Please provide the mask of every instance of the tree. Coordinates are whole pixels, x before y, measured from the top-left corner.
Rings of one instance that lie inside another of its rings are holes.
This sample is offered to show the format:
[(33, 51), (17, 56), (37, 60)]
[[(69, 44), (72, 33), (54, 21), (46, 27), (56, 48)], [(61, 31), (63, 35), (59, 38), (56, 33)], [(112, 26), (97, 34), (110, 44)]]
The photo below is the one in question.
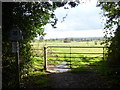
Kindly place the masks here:
[[(113, 64), (116, 65), (116, 64), (120, 65), (120, 27), (119, 23), (120, 15), (120, 1), (118, 2), (101, 2), (97, 5), (100, 6), (102, 7), (100, 8), (102, 8), (104, 12), (104, 16), (108, 18), (107, 19), (105, 25), (105, 29), (104, 27), (105, 31), (105, 40), (106, 46), (110, 46), (110, 47), (108, 50), (108, 58), (107, 58), (109, 63), (113, 65)], [(109, 36), (110, 34), (110, 38)], [(114, 28), (115, 27), (117, 28)], [(110, 42), (110, 45), (109, 44)]]
[(64, 41), (64, 43), (70, 43), (71, 42), (69, 38), (65, 38)]
[(70, 41), (75, 41), (75, 38), (71, 38)]
[[(47, 24), (47, 23), (51, 23), (52, 27), (55, 28), (55, 26), (57, 23), (57, 19), (55, 16), (54, 11), (57, 7), (61, 7), (68, 3), (66, 2), (62, 2), (63, 1), (59, 2), (54, 2), (51, 4), (48, 2), (3, 2), (2, 5), (2, 26), (3, 31), (2, 32), (2, 61), (3, 59), (2, 64), (3, 68), (2, 72), (3, 76), (3, 88), (13, 88), (15, 87), (15, 83), (14, 76), (15, 75), (14, 70), (16, 69), (15, 64), (15, 58), (13, 53), (11, 53), (11, 46), (12, 42), (10, 40), (9, 42), (9, 37), (10, 31), (13, 27), (17, 27), (17, 28), (22, 30), (23, 34), (24, 41), (20, 41), (20, 61), (21, 59), (20, 68), (21, 74), (24, 74), (21, 72), (24, 72), (24, 69), (28, 69), (26, 71), (26, 75), (29, 71), (31, 66), (32, 61), (32, 57), (31, 56), (33, 55), (31, 51), (31, 47), (30, 42), (39, 34), (40, 36), (44, 36), (45, 35), (44, 30), (45, 29), (41, 27)], [(68, 4), (72, 7), (73, 7), (77, 6), (79, 2), (77, 1), (73, 2), (69, 2)]]
[(15, 58), (13, 54), (11, 52), (11, 41), (9, 41), (10, 31), (13, 28), (11, 27), (16, 27), (22, 30), (23, 34), (24, 40), (20, 42), (20, 61), (21, 59), (20, 67), (21, 73), (22, 71), (23, 72), (25, 68), (27, 69), (26, 73), (28, 73), (30, 69), (29, 68), (31, 65), (31, 57), (32, 55), (30, 42), (38, 35), (36, 34), (43, 35), (44, 35), (43, 28), (41, 28), (41, 26), (46, 25), (49, 21), (51, 13), (48, 12), (48, 10), (53, 10), (56, 8), (54, 7), (51, 9), (49, 4), (45, 3), (34, 3), (28, 2), (30, 3), (20, 2), (18, 3), (14, 2), (10, 2), (12, 3), (4, 2), (6, 3), (2, 3), (2, 7), (3, 11), (2, 13), (3, 23), (2, 44), (3, 52), (2, 50), (3, 56), (2, 55), (3, 64), (2, 62), (3, 68), (3, 87), (8, 87), (10, 88), (15, 87), (14, 84), (17, 81), (14, 81), (14, 78), (16, 73), (13, 71), (16, 69), (15, 64)]
[(94, 41), (94, 44), (97, 45), (97, 41)]

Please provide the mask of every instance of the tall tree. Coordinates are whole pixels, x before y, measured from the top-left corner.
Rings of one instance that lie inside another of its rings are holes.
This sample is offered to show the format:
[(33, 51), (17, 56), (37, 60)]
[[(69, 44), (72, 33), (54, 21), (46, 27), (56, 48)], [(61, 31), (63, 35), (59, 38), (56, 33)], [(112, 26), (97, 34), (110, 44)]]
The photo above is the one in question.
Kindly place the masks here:
[(57, 18), (55, 17), (54, 10), (59, 7), (61, 7), (68, 3), (71, 7), (74, 7), (79, 4), (78, 0), (74, 1), (76, 2), (51, 2), (53, 3), (47, 2), (3, 2), (2, 5), (2, 26), (3, 29), (2, 34), (2, 56), (3, 64), (2, 62), (3, 68), (3, 73), (2, 71), (3, 77), (3, 83), (2, 83), (4, 88), (13, 88), (15, 87), (15, 83), (16, 81), (14, 79), (15, 72), (13, 71), (16, 69), (15, 64), (15, 58), (13, 54), (11, 52), (11, 46), (12, 42), (9, 39), (10, 34), (10, 30), (14, 27), (18, 27), (17, 28), (22, 30), (23, 34), (24, 41), (20, 41), (20, 50), (21, 72), (23, 72), (26, 67), (26, 73), (28, 73), (30, 69), (29, 70), (30, 64), (32, 61), (31, 57), (32, 55), (30, 42), (37, 36), (38, 33), (40, 36), (45, 35), (44, 30), (45, 29), (41, 27), (47, 24), (47, 23), (51, 23), (51, 24), (54, 29), (57, 22)]
[(116, 66), (116, 64), (120, 65), (120, 23), (119, 25), (120, 21), (119, 22), (120, 18), (120, 1), (118, 2), (100, 2), (98, 5), (99, 7), (100, 5), (104, 12), (104, 16), (108, 19), (106, 19), (105, 28), (105, 36), (106, 40), (105, 42), (107, 46), (111, 46), (110, 47), (108, 50), (108, 58), (107, 58), (109, 63), (111, 64), (115, 64)]

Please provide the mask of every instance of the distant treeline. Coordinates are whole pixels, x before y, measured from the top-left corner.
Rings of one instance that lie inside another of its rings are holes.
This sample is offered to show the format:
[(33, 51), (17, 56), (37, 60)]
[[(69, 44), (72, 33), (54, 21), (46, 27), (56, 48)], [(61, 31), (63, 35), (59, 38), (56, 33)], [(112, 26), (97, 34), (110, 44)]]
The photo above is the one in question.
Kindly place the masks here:
[[(93, 38), (89, 37), (91, 38), (87, 37), (89, 38), (62, 38), (50, 39), (45, 39), (44, 41), (60, 41), (64, 41), (64, 43), (68, 43), (72, 41), (82, 42), (86, 41), (84, 42), (89, 41), (95, 41), (96, 40), (103, 41), (104, 38), (100, 37), (91, 37)], [(43, 40), (44, 39), (40, 39), (40, 41), (43, 41)], [(35, 40), (34, 39), (34, 41), (35, 41)]]

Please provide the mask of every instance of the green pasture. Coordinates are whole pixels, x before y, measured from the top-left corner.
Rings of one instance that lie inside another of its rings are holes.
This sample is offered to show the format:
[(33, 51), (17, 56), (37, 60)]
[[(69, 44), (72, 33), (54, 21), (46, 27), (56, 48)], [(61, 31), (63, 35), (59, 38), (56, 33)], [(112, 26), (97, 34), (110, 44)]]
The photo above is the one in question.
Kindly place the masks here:
[[(99, 40), (87, 41), (83, 41), (79, 42), (75, 41), (71, 41), (70, 43), (65, 43), (62, 41), (58, 41), (60, 40), (56, 41), (58, 40), (54, 41), (45, 41), (39, 42), (41, 41), (32, 42), (31, 45), (33, 45), (33, 48), (40, 48), (46, 46), (105, 46), (100, 44), (102, 43), (100, 42), (103, 42)], [(95, 42), (97, 42), (97, 45), (95, 45)]]
[[(54, 48), (50, 47), (49, 49), (49, 46), (78, 46), (85, 47), (83, 46), (90, 47), (102, 47), (104, 46), (100, 44), (101, 42), (102, 41), (97, 41), (97, 45), (96, 46), (95, 41), (83, 42), (79, 42), (73, 41), (70, 43), (65, 43), (62, 41), (45, 41), (41, 42), (38, 42), (30, 43), (34, 46), (31, 48), (36, 49), (41, 49), (39, 50), (33, 50), (35, 56), (37, 56), (37, 60), (38, 58), (41, 63), (42, 66), (43, 64), (44, 57), (43, 59), (44, 53), (44, 49), (43, 51), (44, 46), (48, 46), (47, 51), (47, 56), (48, 64), (52, 64), (52, 65), (54, 64), (56, 66), (63, 62), (64, 61), (66, 61), (68, 65), (69, 67), (70, 65), (68, 64), (72, 64), (72, 67), (75, 68), (80, 66), (81, 65), (87, 64), (91, 64), (95, 62), (103, 60), (103, 54), (75, 54), (78, 53), (103, 53), (103, 48)], [(56, 54), (58, 53), (63, 53), (61, 54)], [(76, 53), (74, 54), (69, 54), (71, 53)], [(92, 58), (93, 57), (97, 57), (96, 58)], [(91, 58), (87, 58), (90, 57), (91, 57)], [(72, 57), (74, 58), (71, 58)]]
[[(76, 73), (87, 73), (91, 71), (86, 68), (88, 64), (94, 66), (94, 64), (96, 68), (95, 72), (97, 72), (102, 75), (107, 77), (112, 81), (109, 83), (116, 85), (120, 85), (119, 83), (120, 79), (118, 79), (119, 75), (120, 68), (116, 67), (116, 69), (114, 66), (114, 68), (108, 65), (108, 64), (105, 59), (105, 62), (104, 62), (101, 54), (70, 54), (70, 52), (73, 53), (103, 53), (103, 49), (101, 48), (69, 48), (49, 48), (47, 49), (48, 53), (48, 64), (54, 64), (56, 66), (65, 61), (68, 63), (66, 64), (72, 64), (72, 68), (76, 68), (75, 69), (71, 69), (70, 72)], [(86, 42), (76, 42), (74, 41), (70, 43), (65, 43), (61, 41), (53, 41), (55, 42), (49, 41), (50, 42), (46, 41), (42, 42), (35, 42), (30, 44), (34, 45), (31, 47), (34, 49), (41, 49), (39, 50), (31, 50), (34, 52), (33, 63), (33, 67), (34, 71), (32, 75), (30, 72), (30, 75), (34, 76), (33, 77), (32, 79), (34, 79), (31, 81), (35, 82), (35, 86), (37, 80), (37, 84), (46, 85), (44, 86), (51, 87), (50, 84), (45, 84), (51, 80), (49, 79), (47, 79), (46, 76), (42, 75), (41, 77), (41, 74), (41, 72), (45, 71), (43, 70), (44, 66), (44, 54), (43, 47), (46, 46), (80, 46), (82, 47), (87, 46), (96, 47), (100, 46), (102, 47), (105, 45), (100, 45), (101, 41), (97, 41), (97, 45), (95, 45), (94, 41)], [(54, 52), (65, 53), (69, 53), (67, 54), (53, 54), (53, 52), (56, 53)], [(37, 74), (39, 70), (40, 74), (40, 75), (36, 76), (34, 75), (33, 74), (36, 73), (37, 71)], [(37, 78), (43, 77), (41, 81), (38, 80), (40, 79)], [(71, 57), (79, 57), (77, 58), (69, 58)], [(70, 66), (71, 65), (68, 65), (68, 69)], [(86, 58), (88, 57), (92, 57), (90, 58)], [(92, 58), (93, 57), (97, 57), (96, 58)]]
[[(32, 48), (33, 49), (41, 49), (39, 50), (34, 50), (35, 54), (36, 55), (41, 56), (43, 53), (43, 48), (46, 46), (79, 46), (83, 47), (84, 46), (93, 47), (97, 47), (101, 46), (101, 47), (105, 45), (101, 45), (101, 42), (103, 41), (97, 41), (97, 45), (95, 45), (95, 41), (97, 40), (93, 41), (81, 42), (73, 41), (70, 43), (65, 43), (62, 41), (58, 41), (60, 40), (56, 41), (58, 40), (54, 41), (45, 41), (41, 42), (39, 41), (32, 43), (31, 42)], [(102, 48), (101, 51), (99, 48), (95, 50), (96, 49), (92, 50), (94, 49), (84, 49), (84, 51), (81, 47), (81, 49), (73, 49), (75, 50), (72, 49), (73, 54), (75, 52), (79, 52), (77, 53), (82, 52), (84, 53), (85, 52), (102, 52)], [(50, 49), (50, 47), (48, 51), (50, 52), (51, 51), (55, 51), (60, 52), (58, 51), (63, 52), (67, 52), (71, 50), (68, 48), (62, 48), (64, 49), (60, 48), (54, 48)]]

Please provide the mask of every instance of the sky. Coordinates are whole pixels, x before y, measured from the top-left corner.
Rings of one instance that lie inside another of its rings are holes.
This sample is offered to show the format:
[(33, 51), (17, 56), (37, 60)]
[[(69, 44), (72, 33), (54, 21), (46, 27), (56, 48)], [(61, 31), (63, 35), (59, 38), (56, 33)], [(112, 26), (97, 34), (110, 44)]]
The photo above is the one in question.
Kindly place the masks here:
[[(48, 24), (44, 27), (45, 29), (45, 33), (47, 33), (47, 35), (43, 38), (46, 39), (65, 38), (72, 37), (70, 38), (79, 37), (102, 37), (104, 36), (103, 31), (104, 25), (103, 21), (104, 23), (102, 16), (102, 9), (101, 11), (100, 7), (96, 7), (97, 1), (98, 0), (87, 0), (87, 2), (80, 4), (74, 8), (66, 9), (64, 9), (64, 7), (57, 8), (55, 11), (55, 14), (58, 19), (58, 21), (56, 27), (57, 27), (56, 29), (52, 28), (53, 27), (49, 24)], [(67, 13), (67, 17), (66, 17), (64, 21), (63, 22), (63, 17), (65, 17), (66, 15)]]

